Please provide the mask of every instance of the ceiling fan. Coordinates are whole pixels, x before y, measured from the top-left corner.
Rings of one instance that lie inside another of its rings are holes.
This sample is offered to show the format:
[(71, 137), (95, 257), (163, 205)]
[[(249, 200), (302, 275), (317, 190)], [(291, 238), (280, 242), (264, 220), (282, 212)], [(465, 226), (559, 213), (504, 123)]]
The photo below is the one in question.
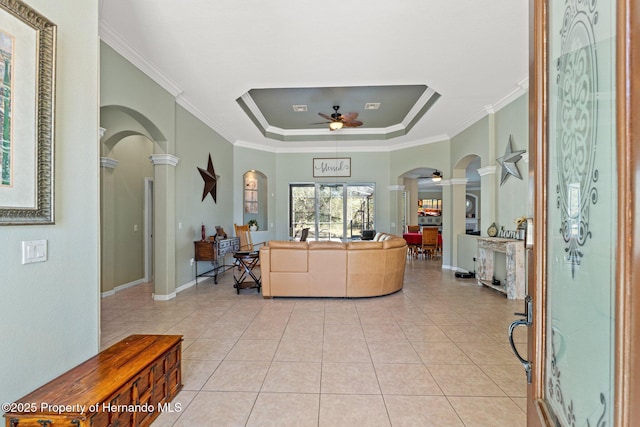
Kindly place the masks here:
[(429, 179), (433, 182), (440, 182), (442, 179), (442, 172), (436, 169), (435, 169), (433, 173), (429, 176), (420, 176), (416, 178), (419, 179), (423, 179), (421, 180)]
[(363, 121), (356, 120), (358, 116), (358, 112), (352, 112), (343, 114), (339, 113), (339, 106), (333, 106), (334, 113), (329, 115), (322, 113), (317, 113), (322, 117), (330, 121), (326, 122), (314, 123), (315, 124), (329, 124), (330, 131), (339, 130), (344, 126), (349, 127), (357, 127), (363, 125)]

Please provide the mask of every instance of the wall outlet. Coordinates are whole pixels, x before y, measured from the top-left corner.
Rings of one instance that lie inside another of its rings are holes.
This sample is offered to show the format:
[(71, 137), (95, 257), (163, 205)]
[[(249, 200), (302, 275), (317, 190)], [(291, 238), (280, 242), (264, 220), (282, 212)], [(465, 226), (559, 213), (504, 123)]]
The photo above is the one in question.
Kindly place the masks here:
[(190, 260), (190, 265), (193, 266), (195, 262), (195, 260), (196, 259), (192, 258)]

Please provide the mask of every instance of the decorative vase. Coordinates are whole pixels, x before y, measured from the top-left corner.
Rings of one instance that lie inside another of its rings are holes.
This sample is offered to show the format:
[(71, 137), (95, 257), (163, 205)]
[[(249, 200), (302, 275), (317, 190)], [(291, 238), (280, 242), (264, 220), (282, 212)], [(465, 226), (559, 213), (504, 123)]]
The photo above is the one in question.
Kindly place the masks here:
[(205, 241), (206, 239), (206, 235), (205, 228), (204, 224), (202, 224), (201, 229), (201, 237), (202, 241)]
[(256, 225), (252, 225), (251, 227), (250, 225), (250, 231), (254, 232), (257, 231), (258, 227)]

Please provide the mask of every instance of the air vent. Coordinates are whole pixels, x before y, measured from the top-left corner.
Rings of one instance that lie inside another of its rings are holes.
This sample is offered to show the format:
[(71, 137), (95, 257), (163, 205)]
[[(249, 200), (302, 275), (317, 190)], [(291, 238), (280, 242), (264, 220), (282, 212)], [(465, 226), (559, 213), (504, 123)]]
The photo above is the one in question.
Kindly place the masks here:
[(366, 103), (364, 107), (365, 110), (377, 110), (380, 108), (380, 104), (379, 102), (377, 103)]
[(308, 111), (307, 106), (308, 105), (292, 105), (293, 110), (296, 112), (306, 112)]

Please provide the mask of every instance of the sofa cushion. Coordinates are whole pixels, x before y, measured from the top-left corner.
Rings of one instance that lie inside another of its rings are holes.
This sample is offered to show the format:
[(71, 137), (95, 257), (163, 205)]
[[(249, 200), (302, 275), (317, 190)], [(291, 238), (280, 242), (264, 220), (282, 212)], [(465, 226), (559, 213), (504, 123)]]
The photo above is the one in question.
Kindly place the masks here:
[(346, 250), (346, 246), (343, 242), (327, 241), (309, 241), (308, 246), (308, 250)]
[(379, 249), (383, 249), (383, 242), (375, 241), (357, 241), (355, 242), (349, 242), (345, 245), (347, 250), (362, 250)]
[(383, 248), (387, 249), (388, 248), (392, 248), (401, 247), (406, 245), (406, 241), (402, 238), (395, 237), (395, 238), (388, 239), (383, 241)]
[(296, 241), (269, 241), (268, 244), (270, 255), (270, 264), (271, 272), (302, 272), (306, 273), (308, 270), (308, 244), (306, 241), (302, 242)]
[(308, 265), (309, 271), (308, 276), (309, 296), (324, 297), (330, 296), (341, 297), (346, 297), (346, 286), (347, 254), (346, 245), (341, 242), (319, 241), (317, 242), (310, 242), (308, 253)]
[(266, 243), (270, 248), (287, 249), (298, 249), (298, 250), (302, 249), (306, 250), (309, 242), (305, 241), (288, 241), (272, 240)]

